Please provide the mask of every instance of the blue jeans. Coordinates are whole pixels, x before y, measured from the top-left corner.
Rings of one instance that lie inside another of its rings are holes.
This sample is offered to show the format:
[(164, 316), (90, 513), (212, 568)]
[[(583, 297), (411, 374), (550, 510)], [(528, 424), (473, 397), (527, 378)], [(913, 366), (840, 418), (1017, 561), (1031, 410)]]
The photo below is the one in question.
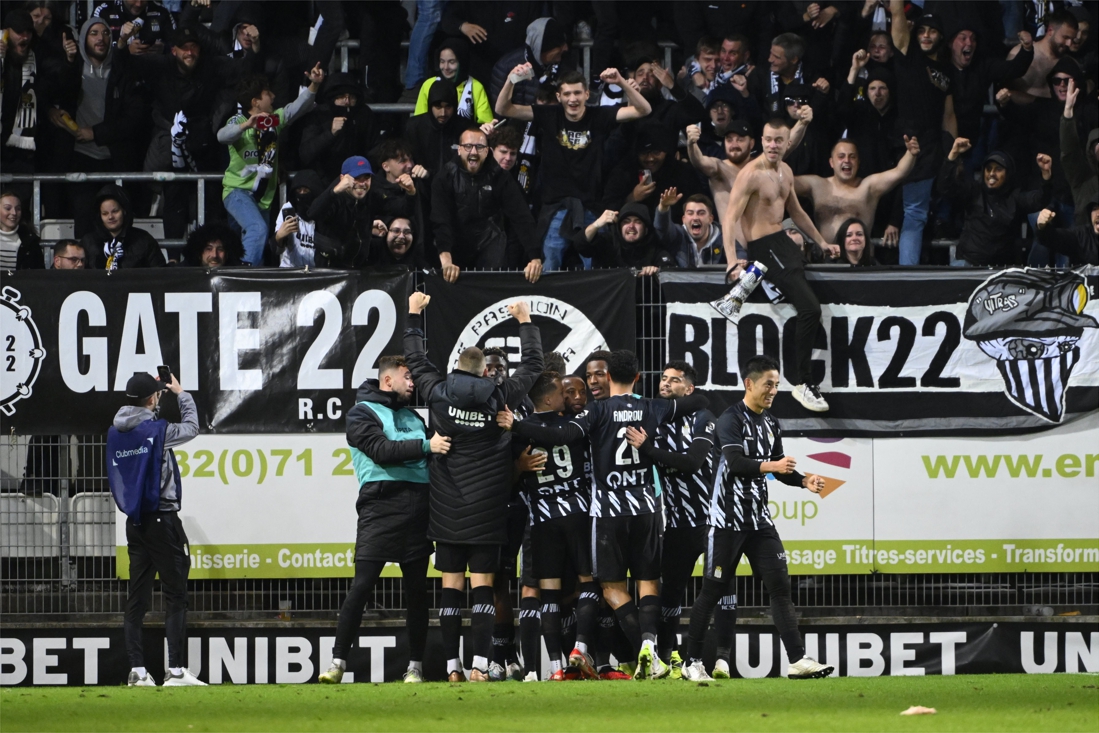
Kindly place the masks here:
[(260, 208), (249, 191), (234, 188), (222, 202), (230, 215), (230, 221), (239, 228), (244, 248), (244, 262), (257, 267), (263, 265), (263, 257), (268, 234), (268, 211)]
[(415, 23), (411, 33), (405, 77), (405, 89), (414, 89), (425, 78), (429, 75), (428, 69), (431, 63), (427, 57), (430, 44), (440, 22), (443, 4), (443, 0), (417, 0), (416, 6), (417, 14)]
[[(563, 259), (570, 246), (569, 241), (560, 234), (559, 230), (567, 212), (565, 207), (556, 212), (551, 221), (543, 242), (543, 269), (548, 272), (562, 269)], [(596, 215), (589, 211), (584, 210), (585, 226), (595, 221)], [(585, 269), (591, 269), (591, 258), (581, 258)]]
[[(1054, 254), (1046, 247), (1038, 243), (1037, 234), (1037, 223), (1038, 211), (1027, 215), (1028, 222), (1031, 230), (1034, 234), (1033, 240), (1026, 264), (1031, 267), (1048, 267), (1067, 268), (1070, 264), (1069, 256), (1062, 254)], [(1069, 227), (1073, 225), (1075, 211), (1073, 203), (1065, 203), (1053, 198), (1047, 207), (1056, 212), (1056, 216), (1049, 226), (1057, 227), (1059, 223)]]
[(904, 212), (903, 222), (899, 237), (899, 265), (919, 265), (924, 231), (930, 208), (932, 189), (934, 178), (905, 184), (902, 189), (902, 196)]

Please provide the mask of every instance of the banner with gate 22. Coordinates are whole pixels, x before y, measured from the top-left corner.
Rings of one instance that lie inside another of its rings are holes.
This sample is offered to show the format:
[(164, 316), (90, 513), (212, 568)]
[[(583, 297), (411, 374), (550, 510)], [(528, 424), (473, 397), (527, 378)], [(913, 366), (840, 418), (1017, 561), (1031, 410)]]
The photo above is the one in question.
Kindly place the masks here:
[(783, 383), (773, 409), (789, 433), (805, 435), (997, 435), (1045, 430), (1099, 410), (1099, 304), (1095, 298), (1099, 267), (1070, 271), (1015, 269), (998, 271), (897, 269), (809, 271), (806, 276), (822, 307), (822, 325), (814, 345), (813, 373), (831, 407), (827, 413), (810, 413), (793, 400), (787, 389), (795, 382), (795, 311), (766, 279), (745, 305), (738, 323), (729, 322), (708, 304), (728, 291), (720, 273), (667, 272), (659, 275), (666, 311), (664, 327), (667, 359), (686, 359), (698, 372), (698, 386), (710, 393), (715, 414), (743, 396), (741, 368), (754, 354), (769, 354), (780, 361)]
[[(126, 403), (125, 384), (134, 371), (156, 373), (158, 365), (167, 364), (196, 402), (203, 432), (229, 433), (344, 432), (344, 414), (352, 406), (356, 387), (375, 374), (379, 355), (400, 352), (413, 276), (405, 272), (387, 274), (334, 271), (169, 268), (105, 272), (24, 271), (6, 274), (0, 296), (0, 425), (5, 433), (99, 434), (106, 431), (118, 406)], [(165, 417), (179, 419), (175, 399), (165, 399)]]

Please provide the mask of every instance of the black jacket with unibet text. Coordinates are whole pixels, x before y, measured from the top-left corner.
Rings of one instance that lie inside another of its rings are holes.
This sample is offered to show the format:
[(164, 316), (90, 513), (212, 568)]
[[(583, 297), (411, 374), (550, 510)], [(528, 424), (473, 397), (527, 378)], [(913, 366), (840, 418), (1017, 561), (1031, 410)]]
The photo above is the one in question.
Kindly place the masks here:
[(430, 481), (430, 518), (428, 535), (433, 541), (457, 544), (504, 544), (507, 540), (506, 526), (512, 479), (511, 435), (496, 424), (496, 414), (506, 406), (515, 410), (544, 369), (539, 328), (531, 324), (520, 324), (521, 362), (512, 375), (499, 385), (489, 378), (457, 370), (443, 376), (430, 361), (425, 352), (421, 316), (412, 314), (404, 336), (404, 354), (417, 389), (428, 404), (432, 429), (452, 440), (448, 454), (434, 454), (429, 458)]

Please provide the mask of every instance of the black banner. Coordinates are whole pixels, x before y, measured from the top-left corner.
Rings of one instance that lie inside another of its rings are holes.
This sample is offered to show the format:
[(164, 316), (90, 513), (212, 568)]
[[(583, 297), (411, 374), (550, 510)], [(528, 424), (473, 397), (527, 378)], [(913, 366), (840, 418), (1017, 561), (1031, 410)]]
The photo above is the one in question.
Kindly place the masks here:
[[(836, 676), (887, 676), (1022, 673), (1099, 672), (1099, 633), (1094, 622), (876, 623), (841, 625), (802, 623), (806, 654), (836, 667)], [(281, 624), (274, 626), (192, 626), (188, 631), (186, 666), (203, 681), (216, 684), (313, 683), (330, 663), (335, 626)], [(124, 682), (130, 669), (121, 628), (103, 626), (34, 628), (5, 626), (0, 639), (0, 685), (116, 685)], [(346, 682), (379, 682), (400, 680), (408, 664), (407, 634), (403, 624), (363, 625), (347, 660)], [(730, 666), (732, 677), (784, 677), (788, 661), (773, 625), (738, 623)], [(423, 671), (427, 680), (443, 680), (447, 672), (439, 628), (430, 627)], [(145, 633), (145, 665), (157, 681), (162, 680), (165, 660), (163, 628), (149, 627)], [(711, 637), (703, 652), (707, 668), (713, 667), (714, 651)], [(542, 678), (548, 677), (548, 661), (543, 647)], [(467, 644), (463, 658), (468, 670), (472, 660)]]
[(544, 352), (559, 351), (564, 357), (570, 373), (575, 372), (589, 353), (602, 348), (635, 349), (635, 306), (636, 278), (629, 270), (603, 270), (574, 273), (552, 273), (544, 276), (535, 284), (528, 283), (521, 273), (511, 274), (463, 273), (457, 284), (448, 284), (439, 276), (427, 276), (425, 292), (433, 298), (426, 311), (429, 356), (438, 369), (448, 371), (456, 365), (458, 354), (469, 346), (498, 346), (506, 351), (513, 366), (518, 363), (520, 354), (517, 322), (506, 311), (507, 304), (524, 299), (531, 305), (532, 322), (540, 328)]
[(814, 345), (813, 374), (831, 408), (825, 413), (811, 413), (800, 406), (788, 391), (796, 382), (795, 311), (766, 280), (753, 292), (736, 325), (708, 305), (729, 291), (720, 273), (660, 273), (665, 312), (666, 357), (687, 360), (699, 371), (699, 385), (710, 393), (715, 414), (743, 396), (740, 368), (753, 355), (764, 353), (780, 361), (783, 383), (772, 410), (791, 434), (829, 436), (904, 436), (943, 434), (966, 435), (1018, 433), (1048, 429), (1099, 409), (1099, 304), (1093, 300), (1099, 280), (1099, 268), (1070, 271), (1033, 270), (930, 270), (881, 268), (873, 270), (814, 270), (806, 275), (822, 307), (822, 325)]
[[(3, 431), (21, 433), (104, 433), (118, 407), (125, 403), (125, 383), (135, 371), (156, 373), (157, 364), (167, 364), (196, 402), (202, 431), (219, 433), (343, 431), (345, 411), (353, 404), (354, 390), (367, 377), (375, 376), (378, 356), (400, 352), (412, 276), (408, 273), (383, 274), (337, 271), (224, 269), (209, 272), (190, 268), (73, 272), (21, 271), (5, 276), (0, 308)], [(170, 417), (175, 400), (165, 400), (166, 415)]]

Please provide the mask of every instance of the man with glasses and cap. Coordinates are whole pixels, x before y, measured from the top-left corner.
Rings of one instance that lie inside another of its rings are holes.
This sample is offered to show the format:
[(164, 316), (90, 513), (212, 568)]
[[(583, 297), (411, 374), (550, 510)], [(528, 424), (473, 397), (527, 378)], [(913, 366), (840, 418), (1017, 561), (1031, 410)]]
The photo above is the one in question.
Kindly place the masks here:
[(496, 164), (489, 149), (486, 135), (480, 129), (469, 129), (462, 133), (458, 142), (458, 158), (445, 165), (433, 181), (431, 219), (434, 226), (435, 241), (446, 282), (456, 282), (461, 269), (505, 269), (508, 236), (517, 237), (527, 260), (524, 271), (529, 282), (537, 282), (542, 272), (541, 246), (534, 234), (534, 221), (518, 182)]
[(308, 221), (316, 222), (314, 259), (318, 267), (358, 268), (368, 264), (372, 236), (385, 236), (385, 225), (380, 219), (376, 219), (369, 196), (373, 174), (372, 166), (364, 156), (352, 156), (343, 161), (339, 178), (314, 200), (305, 216)]
[[(168, 656), (168, 669), (163, 686), (205, 686), (183, 665), (184, 641), (186, 637), (187, 583), (190, 566), (187, 537), (178, 515), (181, 504), (181, 484), (179, 468), (172, 448), (188, 442), (198, 434), (197, 410), (193, 398), (185, 392), (174, 376), (166, 383), (146, 373), (135, 373), (125, 385), (129, 404), (118, 409), (107, 437), (108, 477), (112, 494), (120, 510), (127, 515), (126, 532), (130, 574), (130, 584), (124, 623), (125, 640), (131, 668), (128, 678), (128, 686), (157, 686), (145, 666), (143, 650), (143, 619), (151, 605), (154, 578), (159, 574), (166, 608), (165, 622)], [(182, 420), (172, 424), (158, 418), (161, 395), (167, 389), (176, 395)]]

